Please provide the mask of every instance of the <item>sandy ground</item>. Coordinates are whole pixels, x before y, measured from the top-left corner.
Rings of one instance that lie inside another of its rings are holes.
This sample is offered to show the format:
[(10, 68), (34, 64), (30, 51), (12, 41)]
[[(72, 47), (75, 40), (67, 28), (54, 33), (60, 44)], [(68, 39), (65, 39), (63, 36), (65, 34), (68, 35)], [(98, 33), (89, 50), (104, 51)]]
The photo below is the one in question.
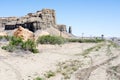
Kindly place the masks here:
[[(86, 49), (91, 47), (97, 44), (89, 43), (90, 44), (86, 43), (66, 43), (68, 44), (60, 45), (39, 45), (38, 48), (40, 52), (41, 53), (36, 54), (32, 54), (28, 52), (24, 53), (21, 51), (17, 51), (13, 53), (6, 52), (5, 50), (0, 49), (0, 79), (3, 80), (34, 80), (32, 79), (38, 76), (43, 76), (44, 73), (46, 73), (46, 71), (52, 70), (52, 71), (56, 70), (56, 65), (58, 62), (62, 62), (70, 59), (76, 59), (77, 57), (73, 55), (78, 54), (79, 54)], [(57, 79), (53, 78), (55, 79), (53, 80), (59, 80)], [(1, 45), (2, 47), (2, 44)]]
[[(89, 65), (89, 67), (85, 68), (84, 67), (79, 69), (80, 70), (78, 70), (72, 75), (71, 80), (120, 80), (115, 78), (113, 78), (115, 79), (111, 78), (110, 73), (109, 75), (107, 71), (110, 67), (115, 66), (120, 64), (120, 50), (119, 46), (118, 48), (111, 46), (110, 47), (108, 50), (109, 43), (106, 43), (98, 50), (95, 49), (90, 52), (87, 56), (89, 56), (92, 60), (92, 65)], [(114, 72), (116, 73), (115, 70)], [(117, 74), (119, 74), (118, 72)]]
[[(39, 48), (40, 53), (36, 54), (33, 54), (29, 52), (17, 51), (13, 53), (6, 52), (4, 49), (3, 51), (0, 47), (0, 80), (32, 80), (38, 76), (43, 77), (46, 72), (50, 70), (52, 71), (56, 71), (57, 67), (56, 65), (60, 62), (65, 62), (68, 60), (81, 60), (85, 65), (72, 74), (70, 79), (60, 79), (64, 76), (61, 76), (61, 74), (57, 74), (57, 75), (49, 79), (45, 79), (48, 80), (108, 80), (108, 77), (110, 77), (106, 70), (110, 67), (113, 66), (118, 65), (120, 61), (120, 57), (119, 52), (120, 52), (120, 48), (116, 48), (112, 46), (108, 47), (110, 43), (106, 42), (107, 43), (101, 43), (104, 44), (100, 47), (96, 47), (92, 50), (86, 56), (88, 57), (83, 57), (81, 54), (87, 49), (88, 49), (97, 45), (99, 45), (99, 43), (68, 43), (61, 45), (38, 45), (38, 50)], [(76, 76), (80, 76), (80, 78), (76, 78)], [(3, 44), (4, 43), (0, 43), (2, 47)], [(114, 58), (111, 58), (115, 56), (118, 56)]]

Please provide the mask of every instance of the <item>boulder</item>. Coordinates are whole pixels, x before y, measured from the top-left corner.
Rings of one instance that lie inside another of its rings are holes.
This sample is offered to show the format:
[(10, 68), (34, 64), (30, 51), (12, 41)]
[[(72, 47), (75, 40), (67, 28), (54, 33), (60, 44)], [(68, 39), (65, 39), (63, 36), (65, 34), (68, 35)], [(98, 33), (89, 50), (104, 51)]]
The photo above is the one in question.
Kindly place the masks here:
[(14, 35), (14, 36), (19, 37), (20, 37), (24, 40), (22, 41), (27, 41), (28, 39), (33, 40), (34, 40), (34, 33), (30, 31), (29, 30), (24, 28), (21, 26), (20, 26), (15, 30)]

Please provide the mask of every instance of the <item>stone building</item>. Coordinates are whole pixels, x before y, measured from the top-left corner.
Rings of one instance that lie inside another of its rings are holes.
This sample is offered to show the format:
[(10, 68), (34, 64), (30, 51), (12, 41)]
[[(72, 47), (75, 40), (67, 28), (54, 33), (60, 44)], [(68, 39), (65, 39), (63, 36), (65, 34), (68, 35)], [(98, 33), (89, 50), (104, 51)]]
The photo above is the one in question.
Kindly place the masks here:
[(48, 28), (53, 27), (59, 30), (59, 31), (63, 30), (61, 31), (66, 31), (66, 25), (60, 25), (56, 24), (56, 15), (55, 10), (51, 9), (43, 9), (40, 11), (35, 12), (37, 13), (29, 13), (26, 15), (22, 17), (17, 18), (19, 17), (10, 17), (0, 18), (0, 27), (5, 27), (5, 30), (12, 30), (19, 27), (20, 26), (21, 26), (30, 30), (31, 31), (36, 32), (34, 31)]

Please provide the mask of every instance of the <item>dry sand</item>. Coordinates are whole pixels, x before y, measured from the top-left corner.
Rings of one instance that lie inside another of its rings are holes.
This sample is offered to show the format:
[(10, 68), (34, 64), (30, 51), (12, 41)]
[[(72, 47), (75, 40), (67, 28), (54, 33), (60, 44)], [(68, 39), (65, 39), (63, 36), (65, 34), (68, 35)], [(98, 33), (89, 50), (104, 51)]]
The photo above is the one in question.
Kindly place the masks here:
[(71, 59), (77, 58), (77, 57), (73, 55), (80, 53), (79, 54), (86, 49), (95, 45), (97, 44), (89, 43), (90, 44), (86, 43), (66, 43), (68, 44), (60, 45), (39, 45), (38, 48), (40, 51), (40, 53), (36, 54), (32, 54), (28, 52), (26, 52), (26, 54), (20, 51), (12, 53), (7, 52), (4, 50), (0, 49), (0, 76), (1, 80), (26, 80), (30, 79), (28, 80), (34, 80), (32, 79), (38, 76), (42, 76), (45, 72), (46, 74), (46, 71), (52, 70), (52, 71), (56, 70), (56, 64), (59, 62), (65, 61)]
[[(6, 52), (5, 50), (0, 49), (0, 80), (32, 80), (36, 77), (40, 76), (40, 77), (44, 76), (45, 73), (50, 70), (54, 71), (58, 68), (57, 67), (56, 65), (60, 62), (64, 62), (67, 60), (73, 59), (78, 60), (78, 59), (82, 61), (86, 64), (86, 65), (80, 68), (79, 68), (78, 72), (83, 69), (87, 67), (94, 66), (98, 65), (104, 62), (108, 59), (114, 56), (118, 55), (120, 50), (116, 48), (112, 47), (110, 49), (112, 54), (108, 54), (108, 51), (107, 53), (109, 43), (105, 43), (99, 50), (93, 49), (87, 56), (89, 57), (85, 58), (79, 54), (81, 54), (87, 49), (94, 46), (98, 45), (99, 44), (91, 43), (66, 43), (68, 44), (58, 45), (38, 45), (38, 50), (39, 48), (40, 53), (36, 54), (33, 54), (29, 52), (17, 51), (13, 53)], [(113, 60), (100, 66), (94, 67), (94, 69), (91, 68), (91, 71), (88, 77), (89, 78), (83, 79), (86, 80), (106, 80), (108, 79), (108, 75), (106, 71), (106, 70), (109, 66), (113, 66), (119, 64), (120, 60), (119, 56)], [(58, 74), (56, 76), (49, 79), (46, 80), (61, 80), (62, 75)], [(75, 74), (77, 71), (72, 74), (72, 75), (70, 80), (84, 80), (82, 79), (75, 79)], [(89, 72), (84, 72), (84, 75), (80, 76), (84, 78), (86, 77), (86, 73), (89, 74), (87, 73)], [(92, 66), (91, 63), (91, 57), (92, 59)], [(77, 57), (76, 55), (77, 53)], [(2, 44), (1, 45), (2, 47)]]

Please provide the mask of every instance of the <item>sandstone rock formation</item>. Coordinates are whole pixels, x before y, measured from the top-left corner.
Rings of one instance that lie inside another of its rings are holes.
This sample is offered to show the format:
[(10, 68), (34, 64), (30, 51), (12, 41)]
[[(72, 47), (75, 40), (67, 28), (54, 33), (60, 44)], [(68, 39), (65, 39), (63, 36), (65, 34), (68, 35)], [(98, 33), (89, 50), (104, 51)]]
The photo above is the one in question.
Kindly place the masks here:
[(33, 32), (37, 31), (35, 30), (39, 30), (43, 29), (41, 30), (48, 28), (53, 27), (59, 30), (59, 31), (63, 30), (61, 31), (66, 31), (66, 25), (58, 25), (56, 22), (56, 15), (55, 10), (51, 9), (43, 9), (40, 11), (35, 12), (37, 13), (29, 13), (26, 15), (22, 17), (6, 17), (0, 18), (0, 27), (5, 27), (5, 30), (12, 30), (19, 27), (20, 26), (25, 27), (23, 28), (27, 28)]
[[(35, 13), (29, 13), (26, 15), (22, 17), (0, 17), (0, 27), (4, 28), (7, 33), (8, 30), (8, 32), (12, 30), (13, 31), (20, 26), (23, 26), (21, 27), (26, 28), (31, 31), (35, 33), (37, 33), (35, 32), (39, 30), (42, 31), (46, 31), (51, 35), (61, 36), (66, 37), (72, 36), (72, 29), (70, 28), (68, 32), (70, 33), (67, 33), (66, 25), (62, 24), (57, 24), (56, 21), (56, 15), (55, 10), (51, 9), (43, 9), (39, 11), (38, 11)], [(42, 35), (42, 33), (39, 33), (39, 35)]]
[(20, 37), (24, 40), (22, 41), (27, 41), (29, 39), (34, 40), (34, 36), (33, 32), (29, 31), (28, 29), (24, 29), (24, 28), (20, 26), (15, 30), (14, 35), (14, 36), (19, 37)]
[(51, 34), (46, 31), (45, 31), (41, 30), (43, 31), (39, 30), (35, 32), (35, 40), (37, 40), (40, 36), (44, 36), (49, 35)]
[(58, 30), (62, 32), (67, 32), (66, 25), (60, 24), (62, 25), (58, 24), (60, 25), (57, 25)]

